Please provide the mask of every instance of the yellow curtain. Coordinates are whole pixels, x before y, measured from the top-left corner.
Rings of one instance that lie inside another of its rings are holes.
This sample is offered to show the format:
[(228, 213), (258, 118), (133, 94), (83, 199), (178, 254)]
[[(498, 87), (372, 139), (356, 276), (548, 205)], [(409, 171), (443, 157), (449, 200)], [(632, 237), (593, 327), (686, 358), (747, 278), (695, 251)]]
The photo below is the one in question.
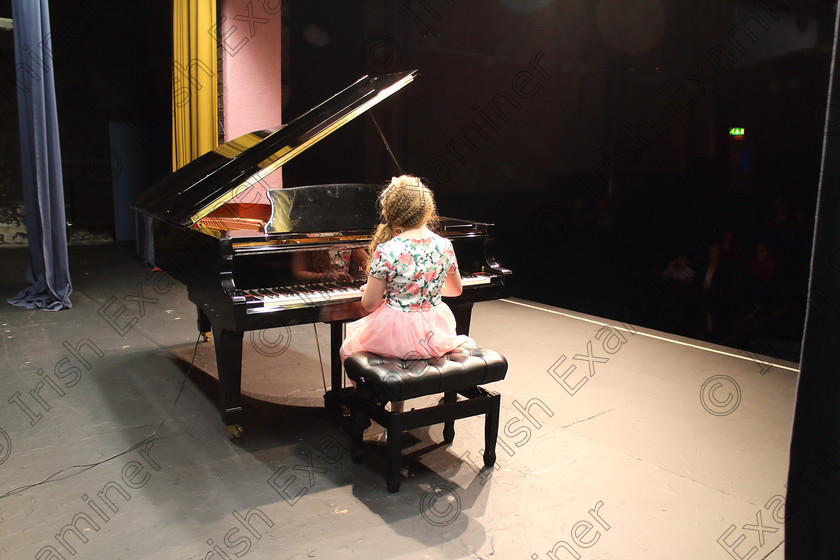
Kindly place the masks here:
[(172, 155), (172, 167), (174, 171), (215, 147), (218, 141), (217, 74), (217, 45), (215, 36), (216, 16), (216, 0), (173, 0), (173, 30), (174, 46), (172, 92), (173, 112), (172, 135), (173, 146)]

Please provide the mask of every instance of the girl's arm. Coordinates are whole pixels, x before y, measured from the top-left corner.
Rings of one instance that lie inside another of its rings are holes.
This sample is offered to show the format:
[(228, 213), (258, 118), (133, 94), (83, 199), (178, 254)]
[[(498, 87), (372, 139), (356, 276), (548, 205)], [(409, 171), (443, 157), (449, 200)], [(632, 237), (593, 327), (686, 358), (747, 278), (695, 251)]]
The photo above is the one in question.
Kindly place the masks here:
[(369, 312), (373, 311), (384, 301), (384, 297), (386, 286), (386, 280), (368, 276), (367, 283), (362, 289), (363, 290), (361, 302), (364, 309)]
[(447, 275), (441, 292), (442, 295), (448, 297), (455, 297), (461, 295), (462, 291), (462, 284), (460, 274), (458, 268), (456, 267), (453, 273)]

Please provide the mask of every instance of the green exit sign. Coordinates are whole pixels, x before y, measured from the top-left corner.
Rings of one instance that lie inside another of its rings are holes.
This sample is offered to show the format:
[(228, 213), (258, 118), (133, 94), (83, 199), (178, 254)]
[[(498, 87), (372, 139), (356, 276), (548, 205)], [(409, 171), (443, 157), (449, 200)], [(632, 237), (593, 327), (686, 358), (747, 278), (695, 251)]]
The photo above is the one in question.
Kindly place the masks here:
[(729, 129), (729, 135), (734, 136), (743, 136), (745, 133), (745, 129), (741, 127), (734, 127)]

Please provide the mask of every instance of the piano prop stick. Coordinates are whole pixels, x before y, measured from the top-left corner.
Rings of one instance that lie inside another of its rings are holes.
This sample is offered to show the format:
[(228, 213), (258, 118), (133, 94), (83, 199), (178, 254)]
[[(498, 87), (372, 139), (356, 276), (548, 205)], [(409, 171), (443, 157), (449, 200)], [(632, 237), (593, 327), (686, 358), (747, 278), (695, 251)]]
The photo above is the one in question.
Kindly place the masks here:
[[(256, 131), (213, 149), (146, 190), (131, 203), (134, 209), (153, 218), (155, 265), (186, 286), (189, 299), (197, 306), (199, 333), (212, 332), (220, 390), (222, 420), (235, 438), (242, 434), (243, 409), (241, 396), (242, 346), (244, 332), (291, 325), (323, 322), (331, 324), (331, 386), (324, 397), (328, 408), (336, 408), (340, 399), (342, 372), (338, 352), (342, 338), (342, 324), (366, 315), (359, 301), (366, 272), (360, 267), (377, 221), (376, 205), (381, 186), (372, 184), (325, 184), (269, 190), (267, 203), (245, 205), (228, 202), (314, 144), (412, 81), (417, 71), (362, 78), (277, 131)], [(458, 322), (458, 334), (468, 334), (473, 303), (506, 297), (509, 271), (498, 265), (488, 251), (493, 225), (454, 218), (441, 218), (438, 232), (452, 240), (465, 288), (459, 297), (446, 299)], [(357, 268), (336, 272), (340, 259)]]

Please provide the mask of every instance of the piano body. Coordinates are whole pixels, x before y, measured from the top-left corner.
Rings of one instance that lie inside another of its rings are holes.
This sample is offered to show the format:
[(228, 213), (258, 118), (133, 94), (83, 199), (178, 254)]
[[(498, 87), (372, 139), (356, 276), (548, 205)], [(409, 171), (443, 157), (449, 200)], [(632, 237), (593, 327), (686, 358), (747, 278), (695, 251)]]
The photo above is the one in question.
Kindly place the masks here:
[[(366, 315), (360, 303), (362, 281), (321, 283), (301, 281), (295, 270), (295, 257), (311, 251), (365, 249), (379, 220), (376, 206), (381, 185), (361, 184), (315, 185), (268, 190), (270, 204), (236, 204), (229, 201), (307, 148), (414, 79), (415, 71), (394, 74), (363, 78), (277, 131), (259, 131), (236, 139), (210, 151), (149, 188), (134, 200), (131, 207), (152, 217), (156, 266), (187, 286), (188, 297), (197, 306), (199, 331), (205, 333), (212, 330), (220, 387), (222, 419), (235, 437), (242, 433), (241, 372), (243, 335), (247, 331), (318, 322), (331, 324), (331, 388), (324, 397), (328, 407), (335, 406), (343, 375), (338, 353), (342, 340), (342, 324)], [(497, 264), (487, 251), (492, 240), (492, 224), (442, 217), (437, 230), (453, 242), (464, 284), (462, 296), (445, 299), (457, 318), (459, 333), (468, 334), (473, 303), (507, 296), (506, 277), (511, 273)]]

